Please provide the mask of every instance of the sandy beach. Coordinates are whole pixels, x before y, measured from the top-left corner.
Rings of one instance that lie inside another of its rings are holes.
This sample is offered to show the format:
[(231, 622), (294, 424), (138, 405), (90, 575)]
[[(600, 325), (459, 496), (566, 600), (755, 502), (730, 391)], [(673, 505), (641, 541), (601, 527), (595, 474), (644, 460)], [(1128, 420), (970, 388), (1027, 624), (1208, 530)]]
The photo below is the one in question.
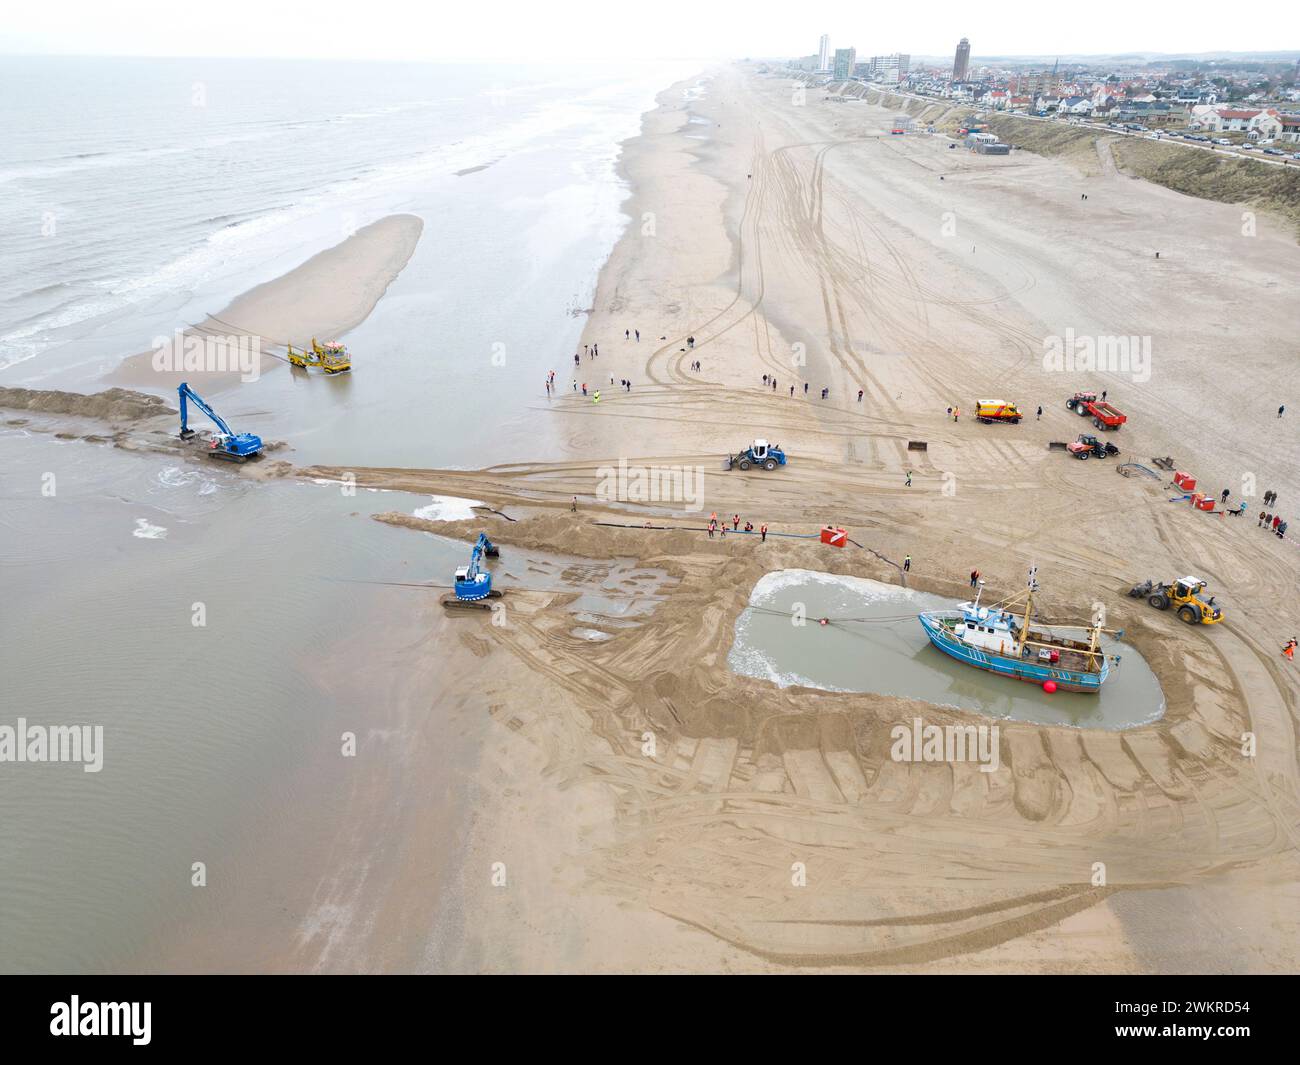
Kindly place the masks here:
[[(245, 472), (266, 481), (311, 479), (482, 502), (476, 519), (441, 523), (402, 512), (375, 514), (401, 560), (435, 534), (469, 542), (483, 529), (502, 547), (501, 572), (523, 578), (531, 551), (570, 559), (564, 588), (510, 586), (502, 622), (406, 604), (394, 624), (419, 631), (397, 650), (376, 639), (330, 673), (329, 686), (376, 700), (373, 727), (408, 737), (399, 758), (369, 763), (335, 796), (334, 821), (264, 886), (285, 910), (258, 926), (256, 951), (214, 912), (148, 946), (142, 969), (520, 972), (1278, 972), (1293, 969), (1300, 913), (1295, 874), (1300, 806), (1295, 669), (1277, 650), (1300, 626), (1294, 595), (1295, 544), (1257, 528), (1258, 496), (1272, 487), (1288, 509), (1300, 444), (1278, 424), (1300, 327), (1300, 250), (1286, 220), (1264, 216), (1246, 237), (1239, 208), (1176, 194), (1103, 165), (1085, 168), (1027, 153), (976, 157), (940, 136), (891, 136), (889, 109), (793, 96), (790, 81), (735, 64), (666, 89), (621, 157), (630, 223), (600, 275), (575, 365), (557, 369), (557, 392), (510, 414), (557, 426), (567, 457), (456, 470), (300, 463), (289, 445)], [(727, 668), (736, 620), (763, 574), (787, 567), (863, 577), (961, 599), (976, 567), (996, 597), (1016, 592), (1036, 565), (1050, 617), (1102, 607), (1157, 674), (1167, 705), (1160, 721), (1124, 733), (1001, 722), (1001, 769), (891, 761), (890, 729), (917, 716), (943, 725), (973, 717), (907, 698), (784, 688)], [(413, 252), (422, 223), (393, 215), (217, 313), (269, 339), (341, 334), (366, 318)], [(1202, 513), (1174, 502), (1164, 477), (1117, 476), (1114, 462), (1077, 462), (1047, 445), (1089, 429), (1063, 402), (1081, 388), (1105, 389), (1130, 420), (1115, 437), (1127, 460), (1164, 456), (1249, 504), (1244, 518)], [(202, 462), (176, 445), (168, 417), (148, 407), (37, 410), (24, 398), (24, 426)], [(700, 509), (598, 499), (603, 468), (620, 462), (702, 468)], [(1229, 620), (1202, 630), (1125, 596), (1133, 582), (1191, 572), (1207, 579)], [(1148, 338), (1150, 366), (1071, 374), (1044, 364), (1047, 341), (1065, 335)], [(648, 595), (630, 566), (655, 573), (654, 611), (595, 640), (575, 634), (575, 586), (616, 598)], [(813, 541), (704, 534), (710, 511), (797, 534), (842, 524), (858, 544), (840, 551)], [(757, 437), (781, 443), (792, 459), (779, 471), (723, 472), (721, 458)], [(983, 397), (1015, 401), (1028, 416), (1022, 425), (979, 425), (968, 412)], [(110, 382), (146, 390), (172, 387), (140, 354)], [(441, 753), (452, 768), (435, 780), (421, 770)], [(282, 824), (264, 843), (272, 854), (293, 834)]]
[[(1294, 679), (1276, 649), (1298, 622), (1289, 590), (1292, 547), (1242, 519), (1203, 515), (1170, 503), (1165, 486), (1047, 450), (1080, 429), (1062, 401), (1080, 387), (1106, 388), (1131, 419), (1118, 439), (1138, 462), (1170, 454), (1212, 486), (1285, 485), (1297, 445), (1275, 431), (1281, 373), (1300, 319), (1285, 282), (1300, 266), (1300, 251), (1282, 218), (1243, 238), (1239, 211), (1104, 171), (1093, 175), (1026, 153), (999, 160), (950, 151), (946, 137), (888, 137), (889, 110), (814, 101), (792, 107), (789, 83), (729, 68), (693, 103), (671, 89), (624, 154), (633, 220), (653, 214), (653, 236), (633, 223), (605, 269), (583, 340), (601, 347), (580, 369), (607, 389), (600, 404), (562, 397), (574, 463), (462, 474), (357, 471), (363, 482), (475, 495), (522, 519), (489, 526), (507, 544), (535, 543), (599, 558), (626, 554), (679, 575), (682, 584), (645, 627), (596, 645), (567, 643), (532, 615), (514, 631), (473, 630), (531, 691), (524, 705), (503, 686), (499, 697), (521, 723), (500, 750), (535, 745), (500, 782), (503, 813), (479, 819), (473, 878), (493, 855), (546, 852), (506, 902), (480, 887), (484, 918), (501, 930), (466, 967), (666, 970), (854, 966), (943, 971), (1284, 971), (1297, 929), (1293, 880), (1297, 786)], [(998, 593), (1013, 593), (1031, 564), (1049, 576), (1053, 608), (1100, 600), (1158, 673), (1168, 704), (1160, 723), (1128, 733), (1004, 726), (1004, 768), (990, 780), (949, 767), (900, 767), (880, 757), (890, 723), (937, 708), (896, 700), (779, 689), (725, 671), (732, 623), (762, 572), (798, 565), (897, 581), (903, 555), (915, 559), (907, 584), (959, 598), (975, 565)], [(699, 463), (709, 471), (703, 509), (805, 531), (830, 518), (849, 527), (869, 552), (590, 527), (602, 515), (591, 499), (598, 466), (622, 456), (639, 463)], [(1066, 331), (1151, 336), (1151, 376), (1045, 374), (1044, 338)], [(1207, 578), (1231, 620), (1205, 633), (1124, 597), (1133, 581), (1191, 570)], [(793, 465), (773, 476), (714, 473), (719, 456), (757, 435), (783, 443)], [(1018, 428), (949, 421), (944, 409), (990, 393), (1045, 412)], [(1252, 310), (1249, 334), (1203, 297), (1211, 289)], [(815, 886), (791, 888), (793, 861), (818, 869)], [(1236, 414), (1229, 425), (1205, 417), (1208, 397)], [(640, 754), (644, 729), (661, 737), (656, 758)], [(1245, 731), (1259, 738), (1257, 758), (1240, 756)], [(1106, 888), (1089, 883), (1096, 861), (1108, 865)], [(634, 380), (630, 394), (608, 388), (609, 376)], [(562, 513), (574, 493), (584, 514)]]

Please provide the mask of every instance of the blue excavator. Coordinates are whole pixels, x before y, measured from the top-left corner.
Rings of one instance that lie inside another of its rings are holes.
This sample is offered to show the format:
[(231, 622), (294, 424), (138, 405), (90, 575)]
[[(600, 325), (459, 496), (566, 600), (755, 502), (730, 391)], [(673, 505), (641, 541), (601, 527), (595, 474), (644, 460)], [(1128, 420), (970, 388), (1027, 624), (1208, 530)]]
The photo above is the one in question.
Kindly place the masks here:
[(469, 564), (456, 570), (454, 582), (454, 594), (442, 598), (442, 605), (451, 608), (489, 608), (488, 600), (501, 598), (504, 593), (493, 589), (491, 573), (482, 565), (482, 559), (499, 557), (499, 550), (488, 538), (485, 533), (480, 533), (472, 551)]
[(188, 402), (192, 402), (215, 423), (220, 431), (212, 439), (209, 451), (212, 456), (242, 463), (260, 454), (264, 447), (262, 439), (253, 433), (234, 433), (222, 418), (195, 392), (185, 383), (181, 383), (178, 388), (180, 417), (180, 439), (188, 441), (198, 435), (195, 430), (188, 428)]

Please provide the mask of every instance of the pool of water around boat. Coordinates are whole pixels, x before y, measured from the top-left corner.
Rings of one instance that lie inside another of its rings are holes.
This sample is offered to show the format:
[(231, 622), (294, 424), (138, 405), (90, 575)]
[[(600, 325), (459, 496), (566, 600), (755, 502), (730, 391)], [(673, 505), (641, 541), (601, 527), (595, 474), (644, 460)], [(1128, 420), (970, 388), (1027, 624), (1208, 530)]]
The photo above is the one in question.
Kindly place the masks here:
[[(738, 617), (728, 663), (733, 672), (770, 681), (782, 687), (798, 685), (838, 692), (866, 692), (912, 698), (1000, 718), (1048, 725), (1121, 730), (1149, 724), (1163, 716), (1166, 704), (1157, 679), (1138, 651), (1106, 636), (1101, 643), (1107, 654), (1121, 656), (1098, 694), (1058, 692), (1049, 695), (1036, 685), (997, 676), (956, 661), (931, 646), (915, 615), (923, 611), (956, 608), (956, 601), (871, 580), (803, 570), (783, 570), (767, 574), (755, 586), (746, 609)], [(859, 619), (822, 626), (818, 618)], [(798, 625), (792, 621), (800, 607), (806, 623)]]

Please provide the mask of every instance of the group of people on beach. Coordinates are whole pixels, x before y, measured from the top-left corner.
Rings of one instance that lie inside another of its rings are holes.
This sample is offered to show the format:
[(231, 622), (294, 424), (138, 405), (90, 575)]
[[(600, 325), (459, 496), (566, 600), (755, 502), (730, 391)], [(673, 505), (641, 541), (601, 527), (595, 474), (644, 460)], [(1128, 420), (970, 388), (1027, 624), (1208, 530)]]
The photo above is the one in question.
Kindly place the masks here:
[[(718, 533), (724, 540), (728, 530), (726, 529), (727, 521), (725, 517), (720, 521), (716, 512), (712, 512), (710, 516), (707, 528), (708, 538), (713, 539)], [(733, 514), (731, 521), (733, 533), (741, 531), (741, 520), (739, 514)], [(760, 542), (765, 542), (768, 529), (767, 523), (762, 523), (759, 528)], [(743, 532), (750, 533), (756, 531), (753, 523), (747, 520), (744, 523)]]

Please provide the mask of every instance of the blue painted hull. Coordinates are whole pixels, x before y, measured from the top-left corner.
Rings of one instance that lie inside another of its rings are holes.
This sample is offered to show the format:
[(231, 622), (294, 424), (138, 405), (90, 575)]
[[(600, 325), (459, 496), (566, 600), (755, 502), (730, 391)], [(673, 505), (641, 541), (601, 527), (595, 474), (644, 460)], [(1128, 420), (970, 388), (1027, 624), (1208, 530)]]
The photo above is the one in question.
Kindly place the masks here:
[(939, 615), (921, 614), (917, 617), (931, 643), (939, 650), (958, 661), (999, 675), (1040, 685), (1047, 681), (1055, 681), (1061, 690), (1089, 693), (1098, 693), (1108, 674), (1109, 662), (1103, 658), (1100, 672), (1088, 672), (1066, 669), (1034, 660), (1002, 655), (966, 645), (951, 635), (938, 620)]

